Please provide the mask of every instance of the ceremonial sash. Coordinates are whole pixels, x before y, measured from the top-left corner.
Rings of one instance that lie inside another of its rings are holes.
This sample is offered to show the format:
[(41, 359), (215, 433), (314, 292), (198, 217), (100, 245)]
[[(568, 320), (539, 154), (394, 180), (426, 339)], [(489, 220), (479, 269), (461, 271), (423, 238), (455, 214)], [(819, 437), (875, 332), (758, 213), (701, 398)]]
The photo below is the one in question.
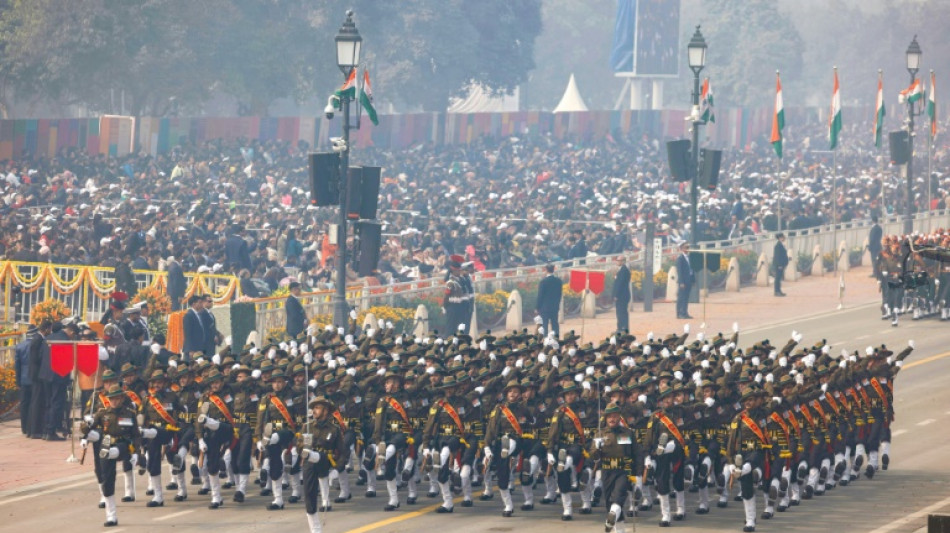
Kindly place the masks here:
[(871, 378), (871, 384), (881, 399), (884, 405), (885, 412), (889, 412), (889, 402), (887, 396), (877, 378)]
[(341, 427), (341, 429), (347, 429), (347, 426), (338, 408), (337, 410), (334, 410), (333, 415), (334, 419), (338, 422)]
[(439, 400), (438, 404), (452, 419), (460, 433), (461, 436), (465, 434), (464, 427), (456, 410), (447, 401), (443, 400)]
[(788, 414), (788, 418), (791, 425), (795, 430), (796, 435), (800, 440), (801, 434), (801, 429), (798, 421), (793, 411), (789, 409)]
[(502, 412), (520, 438), (523, 434), (522, 428), (516, 418), (508, 407), (503, 404), (500, 408)]
[(816, 400), (812, 403), (820, 415), (823, 421), (827, 422), (828, 418), (824, 410), (821, 406), (820, 400)]
[(863, 399), (866, 407), (870, 409), (870, 399), (865, 389), (862, 387), (860, 390), (861, 396)]
[(126, 393), (133, 403), (135, 403), (136, 407), (141, 407), (142, 403), (142, 401), (140, 397), (133, 391), (127, 389)]
[(788, 425), (784, 422), (779, 414), (773, 411), (770, 416), (772, 420), (776, 422), (780, 427), (785, 434), (786, 440), (790, 445), (791, 442), (790, 438), (791, 436), (790, 431)]
[(810, 426), (814, 428), (818, 428), (813, 416), (807, 406), (808, 405), (801, 405), (801, 411), (803, 415), (804, 415)]
[(765, 434), (755, 421), (750, 418), (747, 413), (743, 412), (741, 415), (741, 419), (746, 426), (751, 430), (762, 443), (766, 447), (770, 446), (767, 436)]
[(163, 420), (167, 423), (172, 426), (176, 425), (175, 421), (165, 409), (159, 400), (154, 396), (150, 396), (148, 399), (149, 404)]
[(276, 396), (271, 396), (270, 399), (271, 403), (275, 406), (285, 420), (290, 426), (292, 430), (296, 431), (296, 424), (293, 419), (283, 402)]
[(674, 437), (679, 442), (682, 447), (686, 446), (684, 437), (672, 421), (663, 413), (656, 413), (657, 418), (670, 432)]
[(106, 408), (111, 407), (111, 403), (108, 399), (103, 393), (99, 393), (99, 395), (100, 403)]
[[(234, 425), (234, 419), (232, 415), (226, 405), (217, 395), (212, 394), (209, 395), (209, 399), (221, 412), (232, 426)], [(285, 414), (286, 408), (281, 412), (285, 416), (289, 416), (289, 414)]]
[(563, 405), (563, 411), (571, 420), (573, 424), (578, 435), (582, 445), (584, 445), (586, 439), (582, 424), (578, 417), (568, 405)]
[(834, 410), (835, 414), (840, 414), (840, 409), (833, 397), (832, 395), (827, 394), (826, 393), (825, 398), (831, 408)]
[(391, 396), (387, 397), (387, 401), (392, 408), (399, 414), (406, 426), (407, 431), (412, 427), (409, 420), (408, 416), (405, 410), (401, 404)]
[(848, 390), (851, 394), (855, 401), (856, 406), (860, 409), (862, 407), (861, 398), (858, 393), (856, 389), (852, 388)]

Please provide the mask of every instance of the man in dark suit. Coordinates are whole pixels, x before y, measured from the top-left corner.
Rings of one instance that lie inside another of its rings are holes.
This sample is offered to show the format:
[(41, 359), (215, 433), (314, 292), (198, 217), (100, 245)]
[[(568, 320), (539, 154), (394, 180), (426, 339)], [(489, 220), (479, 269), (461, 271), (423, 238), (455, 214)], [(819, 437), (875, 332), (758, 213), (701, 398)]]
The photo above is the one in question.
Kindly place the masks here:
[(617, 331), (622, 331), (629, 330), (629, 315), (628, 308), (631, 297), (631, 273), (625, 262), (625, 258), (622, 255), (618, 260), (621, 264), (615, 278), (613, 288), (613, 296), (616, 308), (617, 326)]
[(15, 372), (16, 384), (20, 394), (20, 419), (21, 431), (25, 436), (29, 436), (30, 412), (30, 406), (32, 391), (32, 377), (29, 372), (30, 360), (30, 350), (33, 339), (38, 333), (38, 329), (35, 325), (31, 324), (26, 333), (25, 339), (15, 346)]
[(230, 233), (227, 238), (225, 244), (225, 251), (228, 265), (238, 264), (241, 268), (245, 268), (249, 270), (253, 268), (251, 261), (249, 248), (247, 243), (240, 235), (242, 230), (240, 226), (235, 224), (231, 228)]
[(205, 330), (200, 316), (200, 312), (203, 306), (201, 296), (197, 295), (192, 295), (188, 300), (188, 304), (190, 308), (185, 314), (183, 320), (184, 340), (182, 350), (182, 356), (184, 361), (188, 362), (192, 361), (192, 352), (204, 352), (205, 340)]
[(880, 267), (880, 256), (882, 248), (883, 231), (878, 222), (878, 216), (874, 213), (871, 218), (873, 223), (872, 227), (869, 233), (868, 242), (868, 248), (871, 258), (873, 270), (872, 277), (879, 278), (881, 270)]
[(29, 436), (34, 439), (42, 439), (45, 435), (45, 426), (48, 409), (50, 388), (48, 377), (52, 373), (50, 365), (50, 350), (46, 339), (52, 332), (52, 321), (45, 320), (40, 324), (38, 333), (31, 342), (29, 358), (29, 373), (33, 381), (30, 405)]
[(172, 303), (172, 310), (175, 311), (181, 309), (182, 300), (186, 290), (186, 281), (182, 266), (174, 257), (169, 257), (167, 265), (167, 291)]
[(216, 320), (211, 311), (214, 305), (212, 297), (209, 293), (202, 296), (202, 308), (199, 313), (204, 329), (204, 353), (206, 357), (212, 357), (216, 352), (217, 347), (223, 342), (223, 336), (216, 327)]
[(773, 250), (773, 264), (775, 272), (774, 283), (774, 295), (778, 297), (783, 297), (787, 295), (781, 289), (781, 284), (785, 270), (789, 262), (786, 246), (784, 246), (785, 237), (783, 233), (776, 234), (776, 243)]
[(681, 252), (676, 260), (676, 265), (678, 280), (678, 284), (676, 310), (677, 318), (682, 319), (691, 319), (692, 317), (688, 315), (688, 305), (690, 292), (695, 281), (695, 275), (689, 261), (689, 242), (682, 242), (679, 247)]
[(290, 293), (286, 299), (285, 303), (286, 321), (286, 333), (292, 338), (296, 338), (300, 333), (304, 331), (306, 322), (306, 315), (305, 310), (299, 299), (302, 292), (302, 288), (299, 282), (294, 281), (289, 284), (289, 289)]
[(542, 321), (542, 325), (547, 333), (549, 331), (554, 331), (556, 337), (559, 337), (559, 329), (558, 318), (562, 294), (562, 283), (560, 279), (554, 275), (554, 265), (547, 265), (545, 268), (548, 274), (539, 284), (538, 291), (536, 310)]

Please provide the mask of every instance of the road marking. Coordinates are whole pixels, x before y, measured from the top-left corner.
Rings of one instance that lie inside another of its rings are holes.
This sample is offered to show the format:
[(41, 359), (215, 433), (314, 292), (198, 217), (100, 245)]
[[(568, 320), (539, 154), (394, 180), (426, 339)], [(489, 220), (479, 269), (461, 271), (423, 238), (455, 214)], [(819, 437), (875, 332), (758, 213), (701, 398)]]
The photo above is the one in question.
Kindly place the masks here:
[[(389, 525), (420, 516), (434, 511), (442, 505), (441, 503), (429, 506), (410, 512), (390, 518), (371, 523), (363, 526), (346, 531), (345, 533), (363, 533)], [(456, 504), (462, 501), (463, 498), (460, 497), (453, 500)]]
[(948, 357), (950, 357), (950, 352), (945, 352), (917, 361), (916, 361), (903, 365), (904, 370), (908, 369), (928, 363), (941, 359)]
[(870, 337), (873, 335), (863, 335), (861, 336), (857, 337), (853, 340), (862, 340)]
[(921, 518), (950, 504), (950, 497), (905, 516), (897, 519), (892, 522), (872, 531), (871, 533), (885, 533), (905, 526), (910, 522), (919, 518)]
[(925, 426), (930, 424), (936, 421), (935, 419), (927, 419), (923, 421), (916, 424), (916, 425), (921, 426)]
[(188, 510), (182, 511), (175, 513), (154, 518), (153, 520), (158, 521), (162, 521), (185, 515), (194, 512), (193, 508), (192, 510)]
[(902, 429), (892, 432), (892, 438), (902, 435), (908, 432), (909, 431), (905, 429)]
[(35, 497), (57, 492), (90, 484), (94, 480), (91, 477), (90, 479), (67, 485), (55, 487), (38, 491), (34, 493), (16, 497), (5, 499), (0, 502), (0, 506), (18, 502)]

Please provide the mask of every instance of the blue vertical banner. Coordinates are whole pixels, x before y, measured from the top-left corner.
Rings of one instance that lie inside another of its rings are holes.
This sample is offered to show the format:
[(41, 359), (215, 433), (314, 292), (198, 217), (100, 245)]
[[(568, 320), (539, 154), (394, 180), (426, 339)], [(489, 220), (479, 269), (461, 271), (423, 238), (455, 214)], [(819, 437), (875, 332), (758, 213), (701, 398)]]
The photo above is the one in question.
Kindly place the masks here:
[(637, 0), (618, 0), (613, 44), (609, 61), (613, 72), (632, 72), (634, 68), (633, 56), (634, 50), (634, 37), (636, 25)]

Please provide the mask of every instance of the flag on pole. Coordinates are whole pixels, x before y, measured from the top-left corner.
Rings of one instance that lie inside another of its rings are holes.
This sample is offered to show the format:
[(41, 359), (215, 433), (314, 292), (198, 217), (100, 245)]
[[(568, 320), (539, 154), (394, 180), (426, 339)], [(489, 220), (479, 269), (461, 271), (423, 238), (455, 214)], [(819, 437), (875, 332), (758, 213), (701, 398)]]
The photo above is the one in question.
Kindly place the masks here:
[(701, 103), (702, 109), (701, 120), (708, 123), (715, 123), (715, 117), (713, 95), (709, 82), (708, 76), (704, 81), (702, 86)]
[(829, 119), (829, 134), (830, 150), (835, 150), (838, 145), (838, 140), (839, 134), (842, 128), (841, 105), (840, 100), (839, 82), (836, 67), (834, 73), (833, 94), (831, 103), (831, 107)]
[(879, 77), (876, 102), (876, 109), (874, 127), (874, 132), (875, 146), (880, 149), (881, 145), (884, 119), (886, 114), (883, 92), (882, 71), (879, 71)]
[(782, 96), (782, 91), (779, 73), (777, 71), (776, 78), (775, 112), (773, 116), (771, 136), (770, 142), (771, 142), (779, 159), (782, 159), (782, 143), (783, 145), (782, 131), (784, 127), (784, 110)]
[(374, 125), (378, 125), (378, 118), (377, 113), (372, 103), (373, 99), (373, 94), (368, 71), (364, 69), (363, 74), (363, 83), (360, 91), (360, 95), (359, 99), (362, 106), (366, 111), (371, 121)]
[(343, 99), (344, 97), (351, 100), (355, 98), (356, 94), (357, 78), (357, 70), (355, 67), (346, 81), (341, 88), (334, 93), (336, 97)]
[(919, 79), (915, 79), (913, 83), (907, 88), (900, 92), (900, 94), (903, 98), (903, 100), (909, 103), (914, 103), (921, 99), (923, 95), (923, 90)]
[(930, 119), (931, 127), (931, 139), (935, 138), (937, 131), (936, 102), (935, 104), (935, 75), (933, 71), (931, 71), (930, 92), (929, 90), (928, 97), (927, 112)]

